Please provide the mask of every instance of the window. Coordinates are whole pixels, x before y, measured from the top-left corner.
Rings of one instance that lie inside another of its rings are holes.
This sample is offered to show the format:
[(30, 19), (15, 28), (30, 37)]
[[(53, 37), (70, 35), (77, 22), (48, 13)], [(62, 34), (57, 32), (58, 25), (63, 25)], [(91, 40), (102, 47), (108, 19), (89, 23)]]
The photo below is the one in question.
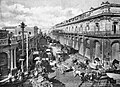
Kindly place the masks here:
[(119, 23), (117, 22), (113, 22), (112, 29), (112, 30), (114, 33), (115, 35), (116, 31), (116, 25)]
[(96, 23), (96, 30), (99, 31), (100, 31), (100, 28), (99, 23)]
[(89, 30), (90, 30), (89, 23), (86, 23), (86, 31)]

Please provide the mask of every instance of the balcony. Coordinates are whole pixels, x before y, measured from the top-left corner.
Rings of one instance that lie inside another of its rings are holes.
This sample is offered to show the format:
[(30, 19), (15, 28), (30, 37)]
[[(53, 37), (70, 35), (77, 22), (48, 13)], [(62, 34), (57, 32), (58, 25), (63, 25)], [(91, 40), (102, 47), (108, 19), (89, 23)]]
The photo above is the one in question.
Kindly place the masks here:
[(114, 31), (85, 31), (87, 32), (83, 31), (85, 32), (76, 32), (78, 33), (72, 32), (60, 33), (58, 34), (62, 34), (63, 36), (63, 34), (74, 35), (79, 35), (84, 36), (82, 35), (89, 37), (96, 37), (100, 38), (98, 37), (103, 38), (101, 37), (110, 38), (120, 38), (120, 31), (116, 31), (114, 34)]
[(116, 31), (116, 33), (115, 33), (112, 31), (88, 31), (90, 32), (85, 32), (81, 33), (82, 35), (89, 36), (102, 37), (120, 37), (120, 31)]
[(0, 46), (4, 46), (8, 45), (8, 38), (4, 39), (0, 39)]
[[(8, 38), (4, 38), (6, 39), (0, 39), (0, 46), (5, 46), (9, 45), (8, 40)], [(11, 41), (11, 45), (16, 44), (17, 44), (17, 40), (14, 38), (12, 38)]]

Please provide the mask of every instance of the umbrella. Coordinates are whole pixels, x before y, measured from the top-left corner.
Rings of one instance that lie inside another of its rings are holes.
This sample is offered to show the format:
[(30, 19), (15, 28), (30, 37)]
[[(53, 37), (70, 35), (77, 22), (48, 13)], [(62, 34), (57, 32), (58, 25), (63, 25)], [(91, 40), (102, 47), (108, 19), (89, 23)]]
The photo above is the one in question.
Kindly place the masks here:
[(39, 60), (40, 58), (41, 57), (37, 57), (33, 60)]

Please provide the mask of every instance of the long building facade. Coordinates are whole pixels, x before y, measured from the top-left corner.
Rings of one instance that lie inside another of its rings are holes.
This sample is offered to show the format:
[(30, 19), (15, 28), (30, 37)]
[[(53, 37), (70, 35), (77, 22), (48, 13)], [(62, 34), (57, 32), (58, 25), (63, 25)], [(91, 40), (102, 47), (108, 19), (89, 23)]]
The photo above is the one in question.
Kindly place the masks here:
[(0, 83), (3, 82), (4, 79), (7, 78), (9, 73), (11, 73), (13, 76), (16, 71), (17, 67), (17, 62), (16, 64), (17, 60), (17, 55), (16, 57), (17, 53), (17, 49), (18, 45), (17, 40), (15, 37), (11, 37), (11, 34), (10, 36), (9, 31), (5, 30), (0, 30)]
[(107, 61), (113, 61), (111, 60), (116, 59), (120, 60), (120, 4), (111, 3), (107, 2), (102, 2), (101, 6), (96, 8), (92, 8), (88, 11), (79, 15), (64, 21), (52, 27), (52, 36), (56, 39), (60, 40), (61, 43), (64, 44), (71, 46), (77, 50), (79, 50), (79, 54), (83, 55), (83, 56), (88, 58), (92, 60), (97, 57), (101, 59), (103, 63), (104, 62)]

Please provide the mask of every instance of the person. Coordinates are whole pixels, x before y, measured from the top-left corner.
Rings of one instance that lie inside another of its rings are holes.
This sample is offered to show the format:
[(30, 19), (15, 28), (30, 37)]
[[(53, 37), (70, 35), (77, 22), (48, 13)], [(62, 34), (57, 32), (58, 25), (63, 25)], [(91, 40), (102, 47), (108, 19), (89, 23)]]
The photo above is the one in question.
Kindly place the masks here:
[(111, 69), (114, 70), (118, 70), (119, 68), (119, 61), (116, 59), (114, 59), (112, 63)]
[[(115, 58), (112, 62), (112, 63), (111, 67), (107, 70), (106, 69), (106, 73), (118, 73), (116, 74), (120, 73), (119, 66), (119, 61), (116, 59)], [(116, 80), (108, 76), (108, 79), (107, 84), (109, 80), (110, 82), (113, 86), (113, 87), (116, 86)]]
[(110, 67), (110, 65), (108, 61), (106, 63), (105, 61), (104, 68), (106, 70), (108, 70)]
[(87, 70), (90, 70), (90, 66), (89, 63), (90, 65), (90, 60), (86, 60), (86, 62), (85, 62)]
[(40, 59), (36, 61), (35, 69), (36, 73), (36, 75), (41, 73), (42, 72), (42, 68), (41, 63), (42, 65), (42, 60)]
[(99, 70), (97, 69), (101, 68), (100, 59), (99, 58), (95, 58), (94, 61), (94, 62), (89, 63), (90, 68), (92, 69)]
[(96, 70), (104, 69), (103, 68), (103, 67), (99, 58), (95, 58), (94, 61), (94, 62), (96, 66)]

